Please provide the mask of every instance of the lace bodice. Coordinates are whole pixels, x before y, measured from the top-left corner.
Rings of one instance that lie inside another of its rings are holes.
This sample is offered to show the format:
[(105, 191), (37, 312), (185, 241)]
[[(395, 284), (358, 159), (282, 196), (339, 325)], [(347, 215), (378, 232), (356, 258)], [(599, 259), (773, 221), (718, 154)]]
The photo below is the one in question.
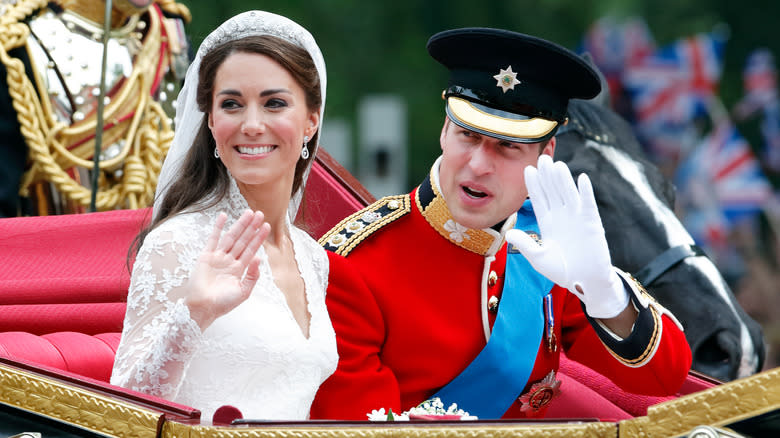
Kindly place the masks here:
[(122, 337), (116, 356), (110, 383), (178, 402), (201, 410), (203, 420), (211, 420), (215, 410), (222, 405), (232, 405), (239, 409), (245, 418), (299, 420), (308, 418), (310, 405), (320, 384), (335, 370), (337, 361), (335, 336), (325, 305), (325, 292), (328, 274), (327, 256), (322, 248), (303, 231), (288, 223), (298, 268), (304, 281), (310, 321), (309, 338), (305, 338), (282, 293), (275, 284), (263, 248), (259, 250), (263, 259), (260, 278), (249, 298), (229, 313), (219, 318), (203, 332), (191, 317), (183, 299), (186, 292), (183, 288), (221, 210), (228, 213), (227, 229), (248, 206), (233, 181), (228, 198), (204, 212), (181, 214), (167, 220), (148, 235), (139, 251), (133, 268)]

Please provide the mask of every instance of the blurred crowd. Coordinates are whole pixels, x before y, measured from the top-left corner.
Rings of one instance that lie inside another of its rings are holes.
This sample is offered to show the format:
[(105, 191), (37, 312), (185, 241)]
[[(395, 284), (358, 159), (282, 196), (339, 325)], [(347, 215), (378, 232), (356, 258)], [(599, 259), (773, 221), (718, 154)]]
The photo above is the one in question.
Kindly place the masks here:
[(780, 272), (778, 265), (780, 218), (780, 193), (776, 187), (780, 177), (780, 103), (774, 54), (766, 48), (756, 47), (744, 61), (742, 98), (732, 104), (725, 103), (719, 94), (724, 52), (728, 42), (728, 30), (724, 27), (714, 28), (712, 32), (685, 36), (667, 45), (658, 46), (644, 20), (638, 17), (621, 20), (605, 17), (594, 22), (583, 37), (580, 51), (589, 53), (607, 78), (614, 108), (631, 122), (649, 157), (675, 184), (677, 191), (677, 214), (696, 242), (714, 261), (748, 314), (762, 324), (768, 348), (765, 370), (780, 365)]

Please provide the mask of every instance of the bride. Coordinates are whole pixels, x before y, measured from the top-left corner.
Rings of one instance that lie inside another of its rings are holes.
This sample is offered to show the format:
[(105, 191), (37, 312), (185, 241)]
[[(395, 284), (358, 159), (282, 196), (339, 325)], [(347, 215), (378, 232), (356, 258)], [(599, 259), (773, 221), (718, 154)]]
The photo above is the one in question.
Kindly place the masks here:
[(324, 302), (329, 267), (324, 250), (306, 233), (292, 224), (300, 204), (304, 183), (317, 148), (325, 98), (326, 75), (322, 55), (310, 33), (287, 18), (262, 11), (247, 11), (228, 20), (203, 40), (178, 98), (175, 139), (160, 174), (152, 222), (138, 237), (121, 343), (117, 353), (110, 383), (194, 407), (208, 420), (221, 405), (237, 408), (245, 418), (295, 420), (308, 419), (310, 405), (320, 384), (337, 368), (336, 338)]

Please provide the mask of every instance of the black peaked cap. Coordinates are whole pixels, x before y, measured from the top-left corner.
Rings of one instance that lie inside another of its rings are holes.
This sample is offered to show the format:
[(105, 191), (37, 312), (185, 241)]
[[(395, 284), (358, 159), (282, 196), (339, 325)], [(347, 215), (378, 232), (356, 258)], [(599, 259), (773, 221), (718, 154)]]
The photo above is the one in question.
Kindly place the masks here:
[(588, 63), (572, 51), (552, 42), (536, 37), (507, 30), (475, 27), (443, 31), (432, 36), (426, 45), (430, 55), (450, 71), (449, 85), (443, 96), (447, 101), (447, 111), (451, 119), (462, 126), (512, 141), (535, 142), (551, 137), (559, 125), (566, 121), (566, 109), (570, 98), (589, 99), (599, 94), (601, 87), (598, 75)]

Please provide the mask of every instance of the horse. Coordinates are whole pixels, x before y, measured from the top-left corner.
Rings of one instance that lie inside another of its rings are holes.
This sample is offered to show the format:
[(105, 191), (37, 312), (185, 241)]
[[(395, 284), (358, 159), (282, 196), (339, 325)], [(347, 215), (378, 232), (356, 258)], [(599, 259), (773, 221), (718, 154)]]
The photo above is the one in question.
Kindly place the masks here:
[(761, 370), (766, 353), (762, 329), (740, 306), (730, 288), (712, 261), (699, 248), (674, 213), (675, 189), (654, 164), (648, 160), (629, 123), (606, 105), (603, 96), (592, 101), (574, 100), (569, 103), (569, 121), (556, 136), (555, 160), (566, 161), (574, 177), (584, 172), (590, 177), (614, 265), (637, 278), (654, 298), (673, 313), (681, 323), (693, 356), (692, 369), (722, 381), (745, 377)]

